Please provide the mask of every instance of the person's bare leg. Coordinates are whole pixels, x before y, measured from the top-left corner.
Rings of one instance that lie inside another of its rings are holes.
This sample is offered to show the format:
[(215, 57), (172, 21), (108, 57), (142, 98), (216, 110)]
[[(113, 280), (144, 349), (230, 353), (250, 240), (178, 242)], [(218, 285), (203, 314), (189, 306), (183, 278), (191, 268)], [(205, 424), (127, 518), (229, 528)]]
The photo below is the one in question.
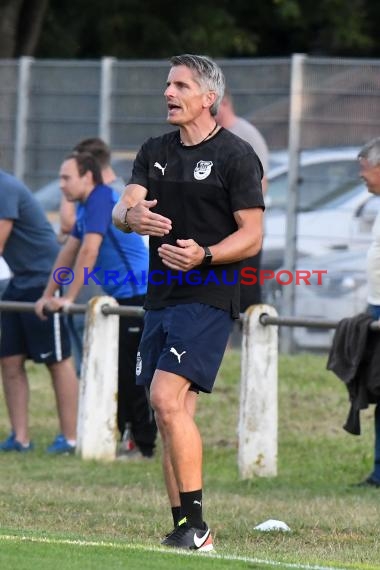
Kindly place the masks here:
[[(171, 463), (170, 456), (167, 445), (163, 441), (163, 458), (162, 460), (166, 487), (171, 506), (179, 506), (180, 504), (179, 491), (172, 464)], [(198, 393), (189, 390), (186, 395), (185, 406), (189, 414), (194, 418), (196, 409)]]
[(186, 405), (189, 383), (184, 377), (156, 369), (151, 386), (151, 402), (156, 414), (157, 423), (167, 451), (179, 492), (185, 492), (202, 489), (202, 444), (199, 431), (192, 416), (189, 412)]
[[(180, 498), (178, 486), (171, 461), (168, 447), (164, 439), (163, 442), (163, 454), (162, 461), (165, 483), (169, 500), (171, 507), (180, 507)], [(198, 393), (192, 391), (188, 391), (185, 397), (185, 406), (189, 415), (194, 418), (196, 409)]]
[(59, 362), (47, 365), (51, 376), (55, 394), (60, 430), (67, 440), (76, 441), (76, 435), (77, 416), (78, 402), (78, 382), (72, 359), (68, 358)]
[(15, 439), (25, 446), (29, 443), (28, 418), (29, 387), (28, 380), (25, 369), (25, 355), (8, 356), (1, 359), (1, 368), (4, 394), (12, 429), (15, 433)]

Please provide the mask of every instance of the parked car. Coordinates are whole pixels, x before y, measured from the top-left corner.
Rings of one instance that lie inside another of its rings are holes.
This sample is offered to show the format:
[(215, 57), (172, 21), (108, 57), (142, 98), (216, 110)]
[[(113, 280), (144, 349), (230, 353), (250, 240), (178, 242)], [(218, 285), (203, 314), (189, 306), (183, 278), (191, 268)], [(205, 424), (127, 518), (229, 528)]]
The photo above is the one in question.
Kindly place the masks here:
[[(320, 283), (316, 273), (312, 274), (309, 280), (311, 285), (301, 282), (295, 288), (295, 316), (316, 319), (329, 319), (338, 321), (344, 318), (353, 316), (365, 310), (367, 303), (367, 286), (366, 263), (367, 248), (357, 250), (343, 251), (337, 251), (324, 256), (300, 259), (297, 264), (297, 270), (311, 271), (320, 270), (326, 270), (327, 274), (320, 274)], [(305, 327), (295, 327), (293, 332), (296, 345), (299, 349), (329, 349), (334, 335), (334, 329), (325, 329)], [(267, 302), (273, 304), (281, 315), (282, 313), (282, 297), (284, 289), (276, 280), (272, 280), (267, 290)]]
[[(358, 180), (359, 172), (357, 157), (360, 148), (354, 147), (340, 147), (338, 148), (328, 148), (314, 149), (301, 152), (298, 176), (298, 211), (308, 211), (316, 208), (328, 200), (338, 196)], [(288, 153), (284, 150), (271, 153), (270, 166), (268, 177), (269, 184), (266, 199), (267, 209), (285, 211), (287, 206), (288, 166)]]
[[(359, 149), (353, 147), (327, 149), (315, 149), (302, 152), (300, 156), (300, 167), (299, 172), (300, 186), (299, 195), (300, 193), (299, 209), (311, 209), (326, 196), (336, 195), (336, 189), (342, 187), (345, 182), (350, 182), (358, 176), (357, 155)], [(269, 180), (269, 189), (266, 199), (267, 210), (286, 210), (287, 197), (288, 159), (287, 150), (270, 152), (268, 180)], [(60, 196), (58, 178), (36, 191), (35, 195), (47, 211), (55, 211), (59, 208)], [(127, 181), (131, 174), (135, 152), (116, 151), (112, 153), (112, 164), (116, 173)]]
[[(346, 250), (368, 246), (371, 240), (371, 232), (374, 220), (380, 208), (380, 197), (370, 194), (363, 184), (356, 184), (333, 199), (329, 200), (314, 210), (300, 212), (297, 216), (297, 257), (323, 255), (335, 250)], [(265, 235), (263, 249), (263, 266), (273, 268), (277, 267), (283, 264), (285, 248), (286, 230), (286, 212), (275, 211), (266, 213), (265, 224)]]
[[(358, 185), (358, 167), (357, 160), (358, 148), (347, 147), (326, 149), (315, 149), (302, 152), (300, 156), (299, 183), (299, 211), (306, 216), (304, 223), (300, 218), (299, 234), (303, 234), (302, 226), (305, 225), (310, 235), (305, 250), (301, 246), (301, 253), (310, 254), (320, 247), (315, 241), (319, 242), (322, 231), (318, 233), (319, 223), (319, 218), (315, 218), (310, 211), (316, 208), (320, 209), (329, 201), (345, 197), (352, 187)], [(266, 268), (275, 268), (283, 264), (285, 240), (288, 167), (288, 155), (286, 151), (276, 151), (270, 155), (270, 170), (268, 174), (269, 185), (266, 199), (266, 233), (262, 266)], [(34, 194), (43, 206), (54, 226), (58, 226), (58, 212), (61, 195), (59, 188), (59, 180), (56, 179), (43, 187)], [(123, 177), (127, 181), (131, 174), (135, 153), (127, 152), (113, 153), (113, 166), (117, 174)], [(336, 236), (342, 247), (346, 245), (346, 234), (341, 238)], [(315, 237), (314, 243), (309, 239)], [(330, 227), (328, 233), (332, 232)], [(335, 214), (331, 213), (330, 218)]]
[[(328, 202), (345, 195), (351, 189), (359, 184), (359, 172), (357, 156), (359, 151), (358, 147), (340, 147), (336, 148), (318, 148), (301, 152), (300, 157), (298, 195), (298, 212), (305, 213), (324, 206)], [(262, 268), (273, 269), (282, 265), (284, 261), (288, 178), (288, 153), (284, 151), (271, 152), (271, 166), (268, 176), (268, 191), (265, 197), (266, 208), (265, 219), (265, 232), (264, 249), (262, 261)], [(303, 254), (310, 254), (310, 247), (308, 247)]]

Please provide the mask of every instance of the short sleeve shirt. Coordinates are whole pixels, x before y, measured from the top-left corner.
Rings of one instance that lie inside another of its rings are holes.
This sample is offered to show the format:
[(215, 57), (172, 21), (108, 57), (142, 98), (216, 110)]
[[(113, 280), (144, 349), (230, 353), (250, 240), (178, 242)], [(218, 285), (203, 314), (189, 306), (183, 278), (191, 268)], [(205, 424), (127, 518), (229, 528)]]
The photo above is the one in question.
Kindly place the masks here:
[(373, 305), (380, 305), (380, 211), (376, 217), (372, 230), (372, 241), (367, 253), (367, 268), (368, 290), (368, 302)]
[(19, 289), (44, 286), (48, 279), (53, 265), (59, 250), (59, 245), (55, 234), (40, 205), (26, 186), (12, 175), (0, 170), (0, 219), (13, 221), (13, 228), (5, 244), (3, 255), (13, 274), (12, 283)]
[(146, 290), (148, 262), (148, 252), (141, 236), (134, 234), (125, 234), (116, 229), (112, 223), (112, 210), (119, 197), (118, 193), (107, 185), (97, 185), (90, 194), (85, 202), (79, 205), (77, 212), (77, 218), (72, 232), (72, 236), (82, 241), (87, 233), (97, 233), (103, 237), (95, 267), (84, 276), (84, 286), (89, 283), (95, 283), (102, 286), (106, 293), (116, 298), (123, 299), (145, 294)]
[(268, 173), (269, 165), (269, 151), (266, 142), (264, 138), (257, 128), (242, 117), (237, 117), (233, 125), (229, 127), (230, 131), (250, 144), (258, 156), (262, 164), (265, 175)]
[(165, 237), (150, 237), (150, 276), (146, 305), (146, 309), (155, 309), (180, 303), (201, 302), (229, 311), (236, 318), (239, 313), (239, 278), (240, 262), (221, 265), (201, 266), (187, 274), (167, 270), (156, 251), (162, 242), (176, 244), (176, 239), (194, 239), (199, 245), (209, 246), (219, 242), (237, 230), (237, 225), (233, 214), (238, 210), (252, 208), (264, 208), (261, 186), (263, 171), (260, 161), (250, 145), (222, 127), (211, 139), (194, 146), (184, 146), (180, 143), (179, 130), (147, 141), (140, 150), (136, 158), (130, 183), (140, 184), (148, 189), (147, 200), (157, 199), (157, 206), (151, 210), (172, 219), (172, 231)]

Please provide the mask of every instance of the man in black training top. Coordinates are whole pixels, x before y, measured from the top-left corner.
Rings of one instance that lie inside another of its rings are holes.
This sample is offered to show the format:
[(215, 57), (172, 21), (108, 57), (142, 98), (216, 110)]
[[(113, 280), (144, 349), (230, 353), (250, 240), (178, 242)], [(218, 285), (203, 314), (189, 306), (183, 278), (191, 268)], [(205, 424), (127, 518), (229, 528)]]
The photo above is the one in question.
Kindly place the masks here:
[(210, 393), (223, 356), (233, 320), (239, 316), (239, 277), (240, 261), (259, 252), (262, 240), (262, 219), (264, 206), (261, 187), (262, 166), (251, 146), (217, 124), (215, 118), (225, 85), (223, 73), (214, 61), (205, 56), (184, 55), (172, 57), (165, 94), (168, 110), (168, 122), (180, 128), (157, 138), (150, 138), (141, 148), (136, 158), (131, 179), (113, 213), (114, 224), (121, 230), (150, 236), (150, 270), (144, 331), (137, 357), (136, 373), (137, 383), (150, 386), (150, 397), (164, 445), (163, 463), (166, 487), (171, 505), (175, 528), (161, 543), (167, 546), (206, 551), (213, 549), (211, 534), (202, 514), (202, 442), (194, 417), (197, 392)]

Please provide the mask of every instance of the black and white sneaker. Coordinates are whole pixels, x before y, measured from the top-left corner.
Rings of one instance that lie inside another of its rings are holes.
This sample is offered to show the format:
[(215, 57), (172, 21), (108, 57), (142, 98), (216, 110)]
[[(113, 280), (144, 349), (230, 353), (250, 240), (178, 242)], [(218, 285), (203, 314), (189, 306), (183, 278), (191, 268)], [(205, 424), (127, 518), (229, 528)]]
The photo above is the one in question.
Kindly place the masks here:
[(165, 546), (182, 549), (193, 550), (208, 552), (213, 550), (213, 545), (211, 533), (206, 523), (202, 529), (189, 526), (187, 522), (184, 522), (176, 527), (170, 534), (165, 537), (161, 544)]

